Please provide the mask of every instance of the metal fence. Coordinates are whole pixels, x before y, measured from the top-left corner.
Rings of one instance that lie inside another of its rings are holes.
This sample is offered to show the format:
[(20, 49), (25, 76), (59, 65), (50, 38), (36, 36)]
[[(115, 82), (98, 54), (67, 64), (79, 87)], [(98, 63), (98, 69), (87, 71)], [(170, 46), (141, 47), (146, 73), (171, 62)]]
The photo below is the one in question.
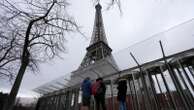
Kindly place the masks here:
[[(142, 65), (138, 65), (136, 68), (132, 69), (125, 70), (127, 74), (123, 75), (121, 74), (119, 78), (126, 78), (128, 81), (128, 83), (127, 106), (129, 110), (192, 110), (194, 107), (194, 51), (192, 48), (191, 50), (185, 51), (169, 57), (165, 57), (148, 63)], [(64, 89), (55, 93), (46, 95), (40, 98), (37, 105), (37, 110), (79, 110), (81, 106), (80, 97), (80, 86), (75, 86), (73, 87)], [(113, 86), (117, 84), (116, 80), (106, 80), (107, 87), (110, 86), (110, 91), (110, 95), (106, 97), (106, 102), (108, 110), (118, 110), (118, 103), (116, 99), (116, 94), (114, 94), (114, 90)], [(120, 74), (120, 73), (111, 75), (114, 76)], [(107, 76), (106, 79), (112, 76)]]

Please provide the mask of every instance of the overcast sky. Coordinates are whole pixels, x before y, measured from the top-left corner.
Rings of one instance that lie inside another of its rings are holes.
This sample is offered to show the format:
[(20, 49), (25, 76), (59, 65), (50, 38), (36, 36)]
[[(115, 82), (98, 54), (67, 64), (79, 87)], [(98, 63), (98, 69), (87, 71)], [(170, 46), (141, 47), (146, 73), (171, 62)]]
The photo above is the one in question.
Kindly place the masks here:
[[(122, 12), (122, 16), (117, 7), (113, 7), (110, 11), (105, 10), (106, 2), (101, 3), (103, 7), (102, 11), (106, 35), (108, 40), (109, 46), (113, 49), (113, 53), (117, 53), (117, 52), (134, 44), (148, 38), (153, 35), (168, 29), (169, 28), (186, 21), (194, 18), (194, 0), (121, 0)], [(31, 96), (35, 94), (31, 92), (32, 89), (61, 76), (69, 73), (72, 71), (77, 69), (83, 58), (86, 52), (85, 49), (89, 44), (92, 32), (94, 20), (95, 10), (92, 0), (68, 0), (72, 4), (68, 8), (70, 15), (74, 16), (77, 22), (82, 28), (81, 28), (87, 37), (87, 39), (78, 34), (71, 35), (66, 37), (68, 41), (64, 42), (67, 48), (67, 53), (63, 54), (63, 60), (58, 58), (44, 64), (41, 64), (40, 69), (40, 73), (34, 74), (28, 71), (25, 75), (20, 90), (20, 96)], [(0, 83), (0, 90), (9, 91), (10, 87), (10, 84), (6, 82), (7, 83)]]

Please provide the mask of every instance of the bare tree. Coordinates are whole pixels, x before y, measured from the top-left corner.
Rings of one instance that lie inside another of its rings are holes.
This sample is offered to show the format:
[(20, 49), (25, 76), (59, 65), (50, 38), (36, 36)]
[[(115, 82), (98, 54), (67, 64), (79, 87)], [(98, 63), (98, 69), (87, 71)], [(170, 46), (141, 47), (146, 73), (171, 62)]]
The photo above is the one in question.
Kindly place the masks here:
[(23, 76), (27, 68), (34, 70), (38, 68), (38, 62), (43, 62), (50, 59), (54, 58), (55, 56), (59, 56), (60, 53), (65, 51), (64, 43), (65, 39), (65, 35), (69, 32), (80, 32), (78, 27), (76, 23), (72, 17), (68, 15), (66, 8), (68, 4), (66, 0), (7, 0), (2, 0), (0, 3), (0, 7), (2, 11), (0, 15), (1, 20), (0, 25), (1, 26), (0, 33), (1, 36), (0, 39), (3, 39), (2, 44), (0, 47), (1, 59), (0, 64), (0, 68), (3, 69), (5, 68), (5, 72), (1, 70), (1, 75), (8, 75), (13, 73), (9, 71), (9, 67), (13, 67), (13, 69), (18, 68), (17, 76), (13, 85), (7, 101), (5, 105), (4, 110), (11, 110), (12, 108), (18, 92)]
[[(6, 28), (7, 27), (1, 26), (0, 25), (1, 31), (0, 29), (0, 79), (9, 78), (10, 82), (11, 81), (15, 78), (15, 74), (16, 75), (14, 71), (17, 70), (19, 62), (20, 56), (18, 54), (14, 54), (17, 53), (18, 47), (16, 36), (12, 34), (15, 34), (14, 30), (6, 29), (6, 32), (1, 30)], [(2, 24), (1, 22), (0, 24)]]
[[(18, 65), (15, 64), (20, 64), (18, 63), (21, 57), (21, 55), (15, 53), (19, 53), (16, 51), (21, 50), (21, 46), (20, 43), (16, 43), (18, 42), (18, 39), (16, 39), (16, 36), (21, 35), (20, 33), (21, 33), (20, 26), (17, 25), (17, 29), (15, 24), (10, 24), (8, 25), (6, 24), (11, 22), (9, 21), (14, 21), (15, 17), (20, 16), (20, 14), (22, 14), (21, 10), (16, 9), (11, 11), (15, 13), (12, 13), (7, 16), (3, 15), (6, 13), (6, 15), (8, 10), (4, 11), (4, 12), (0, 17), (1, 18), (0, 23), (0, 29), (1, 27), (0, 34), (0, 43), (1, 41), (0, 48), (0, 78), (9, 78), (10, 80), (10, 81), (14, 79), (16, 74), (15, 75), (15, 70), (19, 69), (18, 68)], [(120, 8), (120, 1), (118, 0), (110, 0), (110, 1), (107, 8), (108, 9), (115, 4), (117, 4)], [(1, 3), (1, 7), (6, 8), (4, 6), (7, 8), (11, 8), (8, 6), (9, 5), (2, 5), (3, 2), (4, 4), (5, 2), (6, 1), (2, 2)], [(94, 0), (94, 3), (100, 2), (100, 0)], [(29, 66), (33, 67), (32, 65)], [(10, 9), (13, 9), (13, 6), (12, 8)], [(27, 14), (26, 11), (25, 14)], [(34, 6), (33, 3), (32, 5)], [(43, 7), (38, 7), (41, 8)], [(6, 29), (6, 32), (4, 32), (5, 31)], [(30, 68), (33, 69), (35, 68)], [(24, 29), (23, 31), (25, 31)], [(2, 30), (3, 28), (3, 31)], [(19, 46), (19, 49), (18, 48)]]

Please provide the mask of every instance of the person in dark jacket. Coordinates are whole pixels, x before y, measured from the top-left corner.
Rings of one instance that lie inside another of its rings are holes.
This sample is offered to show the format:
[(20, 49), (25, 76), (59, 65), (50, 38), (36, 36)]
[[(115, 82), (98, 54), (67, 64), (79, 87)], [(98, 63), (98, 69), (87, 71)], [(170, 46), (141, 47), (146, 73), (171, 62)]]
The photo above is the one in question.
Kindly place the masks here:
[(89, 77), (87, 77), (87, 79), (86, 77), (82, 83), (81, 87), (82, 91), (82, 103), (83, 105), (82, 110), (89, 110), (90, 106), (91, 92), (91, 82)]
[(121, 79), (120, 81), (119, 79), (117, 90), (118, 88), (118, 94), (117, 99), (119, 102), (119, 110), (127, 110), (126, 103), (126, 99), (127, 87), (127, 83), (125, 79)]
[(98, 86), (97, 91), (95, 95), (94, 96), (96, 104), (96, 110), (100, 110), (100, 104), (102, 108), (102, 110), (106, 110), (105, 99), (106, 87), (104, 83), (102, 78), (101, 77), (95, 80), (97, 81), (94, 83), (99, 83), (99, 88)]

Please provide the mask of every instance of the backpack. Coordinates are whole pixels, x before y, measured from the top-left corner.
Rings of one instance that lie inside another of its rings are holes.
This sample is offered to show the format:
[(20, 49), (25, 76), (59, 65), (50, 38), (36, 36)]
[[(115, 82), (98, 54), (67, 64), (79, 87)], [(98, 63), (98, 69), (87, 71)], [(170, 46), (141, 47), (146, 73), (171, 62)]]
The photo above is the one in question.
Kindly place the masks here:
[(100, 87), (100, 82), (96, 82), (92, 84), (92, 95), (96, 96)]
[(103, 94), (103, 87), (101, 85), (100, 83), (100, 85), (97, 89), (96, 94), (97, 95)]

